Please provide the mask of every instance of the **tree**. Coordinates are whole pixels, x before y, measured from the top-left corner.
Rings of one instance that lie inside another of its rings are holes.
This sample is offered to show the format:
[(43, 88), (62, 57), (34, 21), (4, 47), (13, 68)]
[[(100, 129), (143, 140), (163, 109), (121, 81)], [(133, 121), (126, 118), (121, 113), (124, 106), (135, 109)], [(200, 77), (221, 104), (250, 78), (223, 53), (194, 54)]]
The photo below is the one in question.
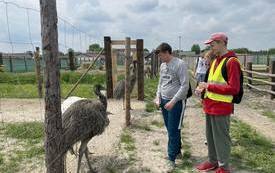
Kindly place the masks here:
[(195, 54), (200, 54), (200, 46), (198, 44), (194, 44), (191, 48), (191, 51), (197, 53)]
[(242, 54), (246, 54), (250, 52), (248, 48), (235, 48), (237, 49), (232, 49), (235, 53)]
[(151, 52), (146, 48), (144, 48), (144, 52), (149, 52), (147, 53)]
[(96, 44), (91, 44), (89, 47), (89, 51), (99, 53), (102, 48), (101, 49), (100, 45), (95, 43)]
[(269, 54), (275, 54), (275, 48), (270, 48), (268, 51)]

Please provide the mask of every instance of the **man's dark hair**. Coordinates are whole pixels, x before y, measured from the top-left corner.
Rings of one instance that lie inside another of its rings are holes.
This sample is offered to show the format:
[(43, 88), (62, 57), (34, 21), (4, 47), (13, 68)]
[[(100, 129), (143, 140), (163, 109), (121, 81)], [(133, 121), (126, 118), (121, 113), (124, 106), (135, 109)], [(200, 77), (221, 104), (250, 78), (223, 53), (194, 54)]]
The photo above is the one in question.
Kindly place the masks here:
[(172, 50), (171, 46), (167, 43), (161, 43), (156, 49), (156, 54), (160, 53), (160, 52), (164, 53), (168, 51), (169, 54), (172, 54)]

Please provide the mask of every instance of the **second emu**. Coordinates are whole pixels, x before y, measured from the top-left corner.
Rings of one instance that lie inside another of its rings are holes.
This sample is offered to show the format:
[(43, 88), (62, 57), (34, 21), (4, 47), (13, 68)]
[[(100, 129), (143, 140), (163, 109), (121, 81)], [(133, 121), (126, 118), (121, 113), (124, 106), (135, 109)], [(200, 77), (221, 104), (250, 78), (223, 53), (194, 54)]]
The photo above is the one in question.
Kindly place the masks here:
[[(125, 79), (121, 80), (116, 84), (116, 85), (114, 89), (114, 98), (118, 100), (123, 99), (123, 109), (125, 109), (125, 101), (124, 103), (125, 95)], [(133, 90), (136, 83), (137, 74), (136, 73), (137, 70), (136, 69), (137, 67), (136, 66), (137, 62), (135, 61), (133, 61), (133, 66), (131, 66), (130, 75), (130, 87), (129, 89), (131, 94)]]

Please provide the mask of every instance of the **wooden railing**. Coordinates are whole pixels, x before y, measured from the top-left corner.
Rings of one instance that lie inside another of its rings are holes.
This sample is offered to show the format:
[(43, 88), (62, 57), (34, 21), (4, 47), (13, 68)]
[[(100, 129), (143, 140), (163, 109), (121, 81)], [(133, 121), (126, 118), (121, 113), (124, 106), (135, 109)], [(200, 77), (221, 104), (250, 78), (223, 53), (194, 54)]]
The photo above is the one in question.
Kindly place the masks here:
[[(258, 91), (268, 93), (271, 95), (271, 99), (274, 99), (275, 97), (275, 60), (272, 60), (269, 65), (269, 73), (265, 73), (261, 72), (253, 71), (252, 66), (252, 62), (247, 62), (245, 68), (243, 69), (244, 75), (244, 79), (246, 79), (248, 83), (244, 83), (248, 86), (249, 89), (254, 89)], [(266, 85), (270, 86), (270, 89), (264, 88), (259, 87), (259, 83), (261, 85)], [(253, 82), (258, 82), (258, 85), (254, 83), (254, 85)]]

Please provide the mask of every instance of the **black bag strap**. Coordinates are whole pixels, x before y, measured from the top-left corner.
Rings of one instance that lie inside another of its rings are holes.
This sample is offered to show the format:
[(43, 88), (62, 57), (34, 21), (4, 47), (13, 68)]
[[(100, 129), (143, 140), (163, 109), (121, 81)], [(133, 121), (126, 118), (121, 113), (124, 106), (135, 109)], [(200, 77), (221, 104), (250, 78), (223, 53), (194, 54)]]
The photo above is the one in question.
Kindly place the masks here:
[(236, 56), (229, 56), (228, 58), (227, 56), (222, 67), (222, 75), (225, 81), (228, 81), (228, 77), (227, 70), (226, 66), (228, 61), (232, 58), (236, 58)]

